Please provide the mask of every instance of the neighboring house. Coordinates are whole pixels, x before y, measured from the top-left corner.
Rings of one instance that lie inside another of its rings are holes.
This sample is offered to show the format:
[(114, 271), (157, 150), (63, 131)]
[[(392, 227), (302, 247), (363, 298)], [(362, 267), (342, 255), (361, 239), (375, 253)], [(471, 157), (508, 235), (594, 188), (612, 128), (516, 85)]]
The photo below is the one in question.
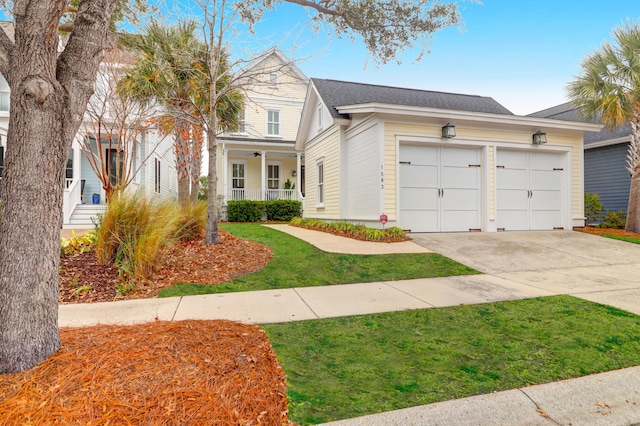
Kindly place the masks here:
[(231, 200), (257, 200), (288, 199), (301, 200), (304, 193), (304, 168), (302, 154), (295, 149), (295, 140), (306, 93), (308, 79), (279, 49), (273, 48), (266, 52), (242, 71), (241, 87), (245, 95), (244, 110), (241, 115), (237, 132), (222, 135), (218, 140), (218, 191), (224, 198), (224, 204)]
[[(96, 175), (91, 168), (80, 148), (87, 138), (91, 139), (91, 133), (95, 132), (94, 123), (87, 114), (84, 119), (73, 143), (67, 164), (65, 188), (63, 198), (63, 212), (61, 222), (63, 228), (82, 228), (93, 227), (97, 215), (105, 210), (105, 193)], [(156, 194), (162, 197), (177, 197), (177, 178), (172, 137), (162, 137), (153, 128), (141, 132), (137, 140), (130, 148), (133, 153), (133, 169), (137, 171), (130, 186), (133, 190), (142, 189), (148, 194)], [(0, 178), (4, 167), (4, 158), (7, 140), (6, 136), (9, 122), (9, 109), (10, 91), (5, 79), (0, 74)], [(103, 154), (110, 168), (110, 172), (115, 173), (115, 161), (111, 160), (114, 156), (114, 149), (106, 145)], [(2, 21), (0, 27), (13, 39), (13, 23)], [(99, 73), (96, 84), (104, 84), (104, 73)], [(101, 202), (97, 205), (93, 204), (93, 194), (98, 194)]]
[(583, 188), (583, 136), (585, 131), (599, 131), (601, 125), (514, 115), (492, 98), (319, 79), (310, 79), (296, 145), (304, 154), (306, 166), (305, 216), (327, 220), (344, 220), (380, 227), (380, 215), (388, 216), (388, 226), (396, 226), (415, 232), (433, 232), (568, 229), (584, 225)]
[[(584, 192), (592, 194), (598, 194), (605, 210), (618, 211), (627, 211), (630, 187), (630, 175), (627, 169), (627, 157), (631, 134), (631, 125), (628, 123), (613, 130), (605, 128), (599, 131), (585, 133), (584, 140)], [(532, 117), (540, 117), (574, 121), (580, 120), (577, 108), (570, 103), (566, 103), (531, 114)]]

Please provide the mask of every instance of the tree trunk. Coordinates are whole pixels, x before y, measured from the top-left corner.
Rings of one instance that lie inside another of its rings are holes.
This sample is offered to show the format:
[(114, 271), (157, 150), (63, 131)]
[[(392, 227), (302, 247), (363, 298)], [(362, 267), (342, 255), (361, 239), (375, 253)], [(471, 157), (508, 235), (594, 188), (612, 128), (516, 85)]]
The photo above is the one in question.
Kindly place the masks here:
[(628, 153), (628, 170), (631, 175), (630, 189), (626, 225), (625, 230), (629, 232), (640, 233), (640, 111), (638, 111), (631, 121), (632, 133)]
[(178, 183), (178, 198), (180, 205), (184, 206), (189, 203), (190, 195), (190, 174), (188, 168), (189, 149), (188, 136), (188, 128), (186, 123), (180, 119), (176, 119), (175, 130), (175, 154), (176, 168)]
[(208, 199), (207, 216), (207, 223), (205, 237), (205, 245), (220, 244), (218, 232), (218, 219), (217, 166), (217, 139), (215, 130), (213, 130), (210, 121), (207, 131), (207, 142), (209, 159), (208, 172), (208, 182), (207, 195)]
[(110, 18), (116, 0), (84, 0), (79, 7), (71, 36), (63, 52), (58, 54), (57, 26), (66, 1), (16, 0), (14, 4), (15, 26), (15, 43), (11, 48), (5, 37), (0, 48), (0, 66), (11, 87), (11, 103), (5, 166), (1, 183), (2, 207), (0, 214), (0, 373), (14, 373), (30, 368), (45, 360), (60, 347), (58, 328), (58, 292), (62, 203), (66, 162), (73, 138), (79, 127), (84, 109), (92, 92), (99, 63), (108, 40)]

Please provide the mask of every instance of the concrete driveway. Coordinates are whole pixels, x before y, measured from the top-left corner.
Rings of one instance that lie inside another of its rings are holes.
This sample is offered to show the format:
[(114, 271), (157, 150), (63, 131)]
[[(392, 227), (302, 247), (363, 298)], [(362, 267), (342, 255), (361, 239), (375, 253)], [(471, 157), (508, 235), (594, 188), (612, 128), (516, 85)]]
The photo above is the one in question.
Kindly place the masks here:
[(527, 232), (410, 234), (415, 242), (427, 248), (487, 274), (554, 294), (569, 294), (589, 300), (618, 307), (640, 315), (640, 245), (571, 231), (531, 231)]

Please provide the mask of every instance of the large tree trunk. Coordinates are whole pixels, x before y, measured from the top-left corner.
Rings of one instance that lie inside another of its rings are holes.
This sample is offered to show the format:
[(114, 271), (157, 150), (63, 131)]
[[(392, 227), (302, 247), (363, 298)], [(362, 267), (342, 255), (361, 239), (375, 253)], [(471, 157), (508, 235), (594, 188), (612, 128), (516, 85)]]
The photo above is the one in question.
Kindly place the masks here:
[(0, 373), (18, 372), (35, 366), (60, 348), (57, 324), (61, 212), (66, 161), (73, 137), (79, 127), (83, 111), (92, 92), (98, 65), (108, 38), (110, 17), (116, 0), (85, 0), (80, 5), (72, 34), (63, 53), (58, 56), (57, 24), (67, 1), (16, 0), (14, 4), (15, 28), (15, 45), (0, 34), (0, 68), (11, 86), (11, 104), (5, 166), (1, 183), (2, 209), (0, 216)]
[(189, 203), (190, 195), (190, 175), (188, 167), (188, 162), (190, 154), (189, 143), (189, 129), (187, 123), (181, 119), (176, 119), (175, 130), (175, 155), (178, 184), (178, 198), (180, 205), (184, 206)]
[(198, 203), (198, 196), (202, 163), (202, 155), (203, 141), (202, 128), (198, 126), (192, 126), (191, 158), (190, 165), (191, 189), (191, 195), (190, 199), (193, 204)]
[(637, 111), (631, 123), (632, 130), (631, 139), (628, 151), (628, 170), (631, 175), (630, 189), (626, 225), (625, 230), (629, 232), (640, 233), (640, 111)]

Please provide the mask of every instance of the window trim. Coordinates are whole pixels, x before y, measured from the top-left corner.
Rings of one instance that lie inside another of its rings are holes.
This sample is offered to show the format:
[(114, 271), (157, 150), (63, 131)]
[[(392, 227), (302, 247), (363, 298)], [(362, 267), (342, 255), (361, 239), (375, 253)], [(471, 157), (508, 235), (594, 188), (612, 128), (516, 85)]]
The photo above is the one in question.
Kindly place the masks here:
[[(283, 125), (282, 114), (282, 109), (278, 108), (266, 108), (266, 137), (282, 137), (282, 129)], [(277, 112), (278, 116), (278, 121), (271, 121), (269, 116), (271, 112)], [(278, 133), (269, 133), (270, 128), (270, 124), (278, 125), (277, 126)]]
[[(231, 188), (232, 190), (237, 189), (241, 189), (245, 190), (247, 189), (246, 185), (247, 181), (247, 160), (231, 160), (230, 165), (231, 165), (230, 170)], [(234, 177), (234, 165), (238, 164), (244, 168), (244, 175), (242, 178)], [(238, 188), (234, 187), (234, 180), (240, 180), (240, 178), (243, 182), (244, 187)]]
[[(273, 161), (272, 162), (268, 162), (267, 161), (265, 173), (266, 171), (266, 176), (267, 190), (277, 190), (282, 189), (283, 182), (282, 181), (282, 163)], [(269, 181), (272, 180), (277, 180), (273, 178), (269, 178), (269, 170), (270, 166), (273, 166), (278, 168), (278, 179), (277, 177), (278, 187), (276, 188), (271, 188), (269, 185)]]
[(324, 203), (325, 199), (324, 198), (325, 194), (324, 191), (325, 187), (325, 183), (324, 158), (320, 158), (316, 163), (316, 207), (320, 208), (324, 208)]
[(322, 105), (318, 105), (317, 108), (316, 112), (317, 114), (317, 124), (318, 132), (320, 132), (323, 128), (323, 114)]
[(154, 157), (154, 193), (160, 194), (161, 192), (161, 161), (158, 157)]
[(269, 87), (277, 87), (278, 85), (278, 77), (279, 77), (277, 72), (273, 72), (269, 73), (269, 81), (268, 83)]

